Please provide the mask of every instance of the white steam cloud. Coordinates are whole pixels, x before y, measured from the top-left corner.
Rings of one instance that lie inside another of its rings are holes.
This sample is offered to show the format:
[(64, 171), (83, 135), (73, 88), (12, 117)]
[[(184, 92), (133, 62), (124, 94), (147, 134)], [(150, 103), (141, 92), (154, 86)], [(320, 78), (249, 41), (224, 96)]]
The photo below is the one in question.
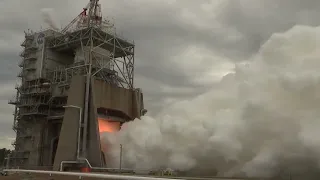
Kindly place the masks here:
[(284, 33), (275, 34), (261, 47), (260, 51), (245, 64), (237, 64), (233, 72), (222, 78), (219, 86), (204, 94), (189, 101), (183, 101), (175, 104), (155, 117), (147, 117), (125, 124), (119, 133), (104, 135), (104, 140), (110, 148), (106, 152), (110, 166), (119, 167), (119, 144), (123, 144), (123, 167), (145, 169), (167, 168), (204, 173), (208, 172), (212, 173), (216, 171), (218, 175), (227, 176), (237, 175), (258, 176), (272, 176), (282, 173), (300, 174), (320, 171), (319, 165), (320, 155), (320, 76), (320, 27), (297, 26)]
[(42, 8), (41, 11), (42, 16), (45, 23), (51, 28), (55, 30), (59, 30), (59, 27), (57, 22), (54, 18), (54, 10), (51, 8)]

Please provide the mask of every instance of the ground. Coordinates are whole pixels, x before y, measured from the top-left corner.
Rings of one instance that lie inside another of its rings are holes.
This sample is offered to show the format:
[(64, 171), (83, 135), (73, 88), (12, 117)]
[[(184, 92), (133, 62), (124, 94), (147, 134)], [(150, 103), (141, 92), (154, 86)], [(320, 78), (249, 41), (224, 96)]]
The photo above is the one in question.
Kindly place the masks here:
[[(75, 176), (61, 176), (55, 175), (50, 177), (49, 175), (43, 175), (35, 174), (37, 175), (25, 174), (13, 174), (15, 175), (4, 176), (0, 176), (0, 180), (79, 180), (79, 177)], [(199, 180), (207, 180), (211, 179), (216, 180), (229, 180), (229, 178), (181, 178), (183, 177), (179, 178), (175, 177), (178, 179), (182, 179)], [(89, 178), (83, 177), (80, 179), (85, 180), (99, 180), (99, 178)], [(231, 179), (234, 180), (242, 180), (240, 179)], [(174, 178), (172, 177), (166, 177), (169, 178)], [(162, 178), (164, 178), (163, 176)]]

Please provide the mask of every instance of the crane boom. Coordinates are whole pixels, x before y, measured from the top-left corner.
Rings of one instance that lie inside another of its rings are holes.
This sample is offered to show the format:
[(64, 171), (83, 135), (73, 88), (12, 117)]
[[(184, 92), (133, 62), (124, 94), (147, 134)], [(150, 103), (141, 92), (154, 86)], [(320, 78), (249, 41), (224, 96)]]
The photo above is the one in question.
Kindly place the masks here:
[(71, 27), (77, 22), (80, 17), (81, 14), (80, 14), (75, 18), (63, 29), (62, 30), (61, 32), (64, 33), (66, 33), (69, 29)]
[(90, 4), (89, 2), (84, 9), (83, 7), (83, 11), (76, 17), (63, 29), (62, 30), (62, 31), (60, 32), (65, 33), (77, 22), (81, 19), (81, 15), (82, 17), (88, 8)]
[[(113, 23), (112, 25), (109, 21), (102, 21), (101, 4), (99, 4), (99, 0), (90, 0), (86, 7), (82, 9), (84, 10), (76, 17), (64, 28), (63, 28), (61, 32), (64, 33), (65, 33), (71, 30), (79, 29), (89, 27), (107, 27), (105, 28), (113, 27)], [(74, 27), (75, 23), (77, 25)], [(87, 12), (88, 9), (88, 14)]]

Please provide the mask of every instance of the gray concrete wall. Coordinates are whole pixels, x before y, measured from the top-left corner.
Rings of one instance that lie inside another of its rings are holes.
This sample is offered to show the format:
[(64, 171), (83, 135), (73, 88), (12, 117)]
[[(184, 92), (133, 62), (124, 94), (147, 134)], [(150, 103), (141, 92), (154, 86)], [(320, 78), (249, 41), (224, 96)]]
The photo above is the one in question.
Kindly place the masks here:
[(42, 154), (42, 164), (39, 165), (46, 167), (50, 167), (53, 165), (53, 161), (52, 158), (55, 158), (52, 155), (54, 149), (53, 148), (54, 143), (57, 139), (59, 136), (57, 130), (59, 126), (59, 123), (54, 122), (50, 122), (44, 127), (45, 129), (45, 133), (44, 137), (43, 142), (42, 142), (44, 146)]
[[(79, 113), (78, 109), (72, 108), (66, 108), (60, 134), (58, 146), (54, 163), (54, 170), (59, 170), (59, 168), (61, 161), (76, 160), (77, 142), (78, 131)], [(90, 100), (89, 111), (88, 132), (87, 136), (88, 140), (86, 158), (88, 159), (92, 166), (97, 166), (99, 167), (103, 165), (102, 162), (100, 141), (100, 137), (98, 128), (97, 115), (94, 94), (92, 90), (93, 86), (91, 88), (91, 96)], [(68, 99), (67, 105), (72, 105), (79, 106), (84, 108), (85, 86), (85, 77), (81, 76), (75, 76), (72, 80), (68, 94), (69, 94)]]
[(102, 81), (96, 80), (94, 82), (94, 91), (96, 102), (96, 107), (103, 107), (105, 108), (118, 110), (123, 112), (129, 116), (130, 117), (136, 116), (135, 115), (132, 108), (133, 102), (133, 92), (130, 90), (114, 86), (113, 86)]
[[(41, 39), (40, 34), (44, 34), (45, 37), (52, 36), (56, 36), (60, 34), (60, 33), (53, 30), (47, 30), (40, 32), (33, 35), (34, 37), (32, 42), (29, 46), (35, 47), (37, 48), (36, 50), (32, 50), (32, 55), (36, 57), (36, 60), (29, 60), (25, 61), (24, 69), (31, 68), (35, 68), (35, 70), (29, 71), (25, 71), (24, 74), (25, 79), (29, 80), (34, 79), (40, 77), (40, 72), (42, 76), (46, 73), (44, 71), (45, 67), (45, 63), (49, 63), (50, 65), (50, 60), (46, 61), (46, 54), (49, 54), (49, 57), (51, 57), (53, 53), (46, 53), (47, 49), (46, 48), (44, 52), (43, 49), (45, 46), (46, 41), (45, 43), (44, 37), (42, 38)], [(59, 60), (60, 58), (63, 63), (65, 59), (61, 57), (58, 57)], [(58, 58), (53, 58), (53, 59), (57, 59)], [(72, 59), (72, 57), (68, 59)]]
[(24, 67), (25, 69), (30, 68), (35, 68), (35, 70), (29, 71), (25, 71), (25, 75), (26, 79), (35, 79), (39, 77), (40, 76), (41, 66), (42, 59), (43, 49), (45, 45), (45, 43), (44, 41), (38, 42), (40, 33), (36, 33), (34, 36), (34, 39), (32, 43), (32, 47), (33, 46), (38, 48), (33, 52), (31, 53), (38, 59), (34, 60), (30, 61), (31, 60), (25, 61), (25, 65)]
[(93, 166), (100, 167), (104, 165), (102, 161), (101, 151), (100, 136), (98, 124), (98, 121), (97, 108), (95, 104), (96, 101), (94, 93), (94, 86), (95, 85), (91, 84), (91, 90), (90, 109), (90, 116), (88, 138), (88, 158), (90, 162)]
[(136, 92), (132, 90), (114, 86), (98, 80), (94, 80), (94, 93), (96, 101), (96, 107), (103, 107), (105, 108), (118, 110), (123, 112), (128, 115), (131, 119), (133, 119), (137, 117), (140, 117), (139, 114), (141, 107), (143, 107), (143, 103), (137, 102), (140, 98), (141, 94), (140, 92), (140, 95), (136, 95), (135, 96)]
[(31, 140), (31, 144), (32, 148), (30, 152), (30, 155), (28, 161), (28, 167), (30, 168), (34, 168), (39, 166), (39, 163), (38, 165), (40, 155), (39, 151), (41, 144), (41, 138), (42, 124), (44, 124), (40, 121), (36, 121), (38, 122), (32, 124), (32, 132), (33, 132)]
[[(28, 55), (26, 56), (35, 56), (36, 58), (36, 60), (25, 60), (24, 65), (24, 72), (23, 76), (28, 80), (37, 79), (35, 78), (39, 77), (40, 66), (40, 62), (42, 51), (42, 46), (38, 46), (35, 41), (32, 44), (32, 46), (34, 46), (38, 48), (38, 49), (30, 51)], [(31, 71), (31, 68), (35, 68), (33, 69)]]
[(43, 140), (44, 150), (43, 148), (43, 153), (41, 153), (43, 160), (42, 166), (47, 166), (45, 167), (51, 166), (50, 162), (51, 150), (50, 143), (53, 136), (54, 136), (53, 133), (49, 127), (52, 126), (50, 122), (49, 124), (44, 127), (45, 129), (45, 135)]
[[(54, 170), (59, 170), (59, 168), (61, 161), (70, 160), (76, 160), (77, 143), (78, 131), (79, 113), (79, 109), (73, 108), (67, 108), (66, 107), (59, 138), (59, 141), (55, 158), (54, 165)], [(85, 77), (81, 76), (73, 76), (69, 91), (70, 92), (68, 98), (67, 105), (72, 105), (79, 106), (83, 108), (84, 106), (85, 83)]]
[(69, 55), (64, 55), (57, 53), (53, 52), (49, 49), (46, 48), (46, 42), (44, 38), (40, 39), (39, 35), (44, 33), (45, 37), (54, 36), (60, 35), (60, 33), (53, 30), (46, 30), (41, 32), (34, 34), (34, 39), (32, 43), (32, 46), (38, 47), (34, 54), (37, 58), (37, 60), (33, 61), (28, 61), (24, 68), (28, 68), (33, 67), (37, 69), (35, 70), (26, 72), (25, 76), (26, 75), (27, 79), (35, 79), (41, 76), (43, 77), (46, 73), (46, 69), (51, 69), (55, 67), (60, 65), (71, 64), (73, 61), (73, 57)]
[(144, 109), (143, 95), (141, 89), (137, 89), (132, 93), (134, 94), (133, 97), (133, 106), (132, 106), (134, 114), (135, 114), (137, 115), (133, 118), (140, 118), (141, 114), (141, 110)]

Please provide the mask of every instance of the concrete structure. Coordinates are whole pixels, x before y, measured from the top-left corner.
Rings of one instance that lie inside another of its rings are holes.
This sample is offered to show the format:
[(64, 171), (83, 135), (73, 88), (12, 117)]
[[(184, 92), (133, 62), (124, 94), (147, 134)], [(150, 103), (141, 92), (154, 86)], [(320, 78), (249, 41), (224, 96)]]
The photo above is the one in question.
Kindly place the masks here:
[(58, 170), (62, 161), (77, 161), (79, 157), (87, 159), (94, 166), (106, 166), (101, 148), (99, 132), (99, 121), (113, 121), (120, 125), (125, 122), (138, 118), (144, 113), (143, 96), (140, 89), (135, 89), (133, 84), (134, 62), (134, 44), (118, 37), (112, 25), (106, 21), (102, 21), (101, 6), (97, 0), (90, 0), (86, 8), (63, 31), (51, 30), (46, 30), (39, 32), (25, 32), (25, 40), (21, 45), (25, 48), (21, 54), (22, 60), (19, 64), (21, 71), (18, 76), (21, 80), (21, 85), (16, 86), (17, 94), (14, 100), (8, 101), (15, 106), (13, 129), (17, 132), (16, 139), (13, 143), (15, 149), (9, 165), (22, 168), (34, 169), (45, 168)]

